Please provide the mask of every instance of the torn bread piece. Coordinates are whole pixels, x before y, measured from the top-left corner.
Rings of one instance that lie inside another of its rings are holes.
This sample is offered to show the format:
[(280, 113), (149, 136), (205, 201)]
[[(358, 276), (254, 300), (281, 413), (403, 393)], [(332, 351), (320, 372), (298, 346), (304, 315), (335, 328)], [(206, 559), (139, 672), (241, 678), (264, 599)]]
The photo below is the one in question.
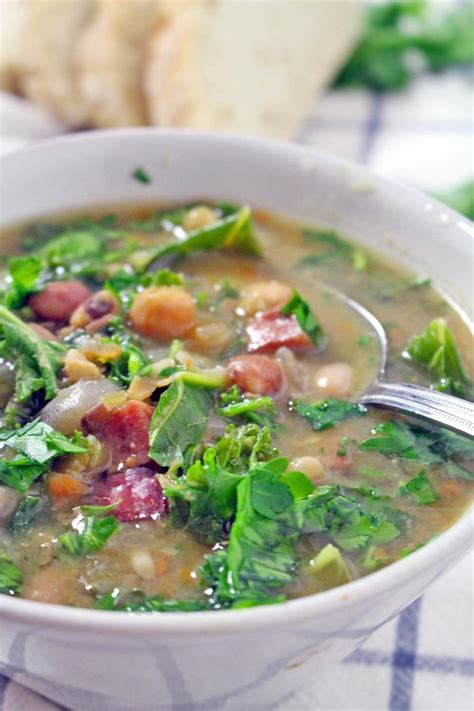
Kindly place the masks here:
[(284, 138), (294, 135), (319, 92), (323, 91), (342, 63), (356, 40), (361, 26), (361, 5), (357, 2), (346, 0), (343, 13), (340, 3), (327, 0), (296, 2), (289, 0), (222, 0), (218, 2), (177, 2), (157, 27), (150, 43), (150, 56), (145, 75), (145, 85), (149, 119), (152, 124), (241, 132)]
[(145, 124), (148, 122), (142, 79), (147, 52), (148, 40), (158, 19), (160, 3), (156, 0), (99, 0), (98, 10), (92, 23), (79, 41), (77, 56), (78, 82), (84, 107), (94, 126), (103, 127), (114, 127)]
[(25, 2), (22, 0), (0, 0), (0, 89), (13, 92), (17, 90), (17, 81), (20, 57), (19, 50), (19, 45), (23, 30), (23, 25), (25, 13)]
[(88, 23), (94, 10), (95, 0), (19, 0), (23, 6), (23, 14), (21, 28), (18, 39), (16, 66), (18, 89), (23, 95), (45, 107), (68, 125), (81, 125), (88, 122), (77, 87), (75, 62), (76, 40)]

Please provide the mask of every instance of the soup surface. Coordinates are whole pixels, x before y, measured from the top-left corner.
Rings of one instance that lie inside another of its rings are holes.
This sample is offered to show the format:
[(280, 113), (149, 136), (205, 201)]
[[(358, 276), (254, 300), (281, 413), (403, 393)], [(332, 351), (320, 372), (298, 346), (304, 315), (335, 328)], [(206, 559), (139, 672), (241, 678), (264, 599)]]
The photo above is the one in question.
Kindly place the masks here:
[(1, 236), (3, 259), (0, 282), (0, 592), (40, 601), (101, 609), (167, 611), (212, 610), (272, 603), (341, 585), (410, 554), (451, 525), (471, 501), (474, 473), (474, 443), (445, 430), (433, 429), (383, 411), (357, 405), (357, 397), (377, 374), (380, 348), (372, 328), (347, 306), (341, 293), (360, 301), (383, 322), (390, 342), (388, 379), (417, 383), (472, 398), (472, 337), (467, 325), (426, 278), (408, 274), (328, 230), (308, 229), (248, 209), (225, 204), (185, 206), (166, 210), (125, 209), (118, 214), (71, 217), (21, 227)]

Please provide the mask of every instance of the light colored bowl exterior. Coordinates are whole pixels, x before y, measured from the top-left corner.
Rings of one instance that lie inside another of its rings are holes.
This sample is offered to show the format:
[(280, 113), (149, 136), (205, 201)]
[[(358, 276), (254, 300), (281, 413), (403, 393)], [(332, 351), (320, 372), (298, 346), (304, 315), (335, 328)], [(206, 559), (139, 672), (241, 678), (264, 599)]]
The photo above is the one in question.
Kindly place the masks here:
[[(102, 711), (125, 709), (270, 709), (354, 649), (376, 629), (397, 614), (469, 549), (473, 536), (472, 511), (438, 539), (402, 561), (342, 588), (276, 606), (237, 611), (159, 615), (112, 613), (61, 608), (0, 596), (0, 662), (13, 677), (72, 709), (96, 708)], [(300, 146), (235, 137), (149, 129), (82, 134), (46, 143), (4, 158), (0, 165), (0, 203), (2, 226), (57, 212), (124, 203), (178, 201), (207, 198), (247, 203), (319, 226), (331, 226), (363, 244), (371, 246), (419, 272), (432, 276), (435, 283), (468, 312), (472, 307), (472, 241), (469, 222), (434, 201), (403, 186), (375, 177), (360, 167)], [(138, 183), (130, 177), (135, 166), (141, 166), (153, 177), (150, 186)]]

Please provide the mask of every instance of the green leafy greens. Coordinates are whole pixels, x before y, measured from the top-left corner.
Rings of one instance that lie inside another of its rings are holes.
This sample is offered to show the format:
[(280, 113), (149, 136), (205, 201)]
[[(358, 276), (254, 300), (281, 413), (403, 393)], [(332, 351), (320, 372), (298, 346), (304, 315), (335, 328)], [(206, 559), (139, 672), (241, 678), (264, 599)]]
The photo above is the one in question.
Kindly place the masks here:
[(327, 399), (313, 403), (309, 403), (302, 401), (296, 401), (293, 405), (294, 410), (300, 415), (309, 421), (313, 429), (317, 431), (321, 431), (333, 427), (342, 421), (351, 418), (366, 415), (367, 409), (362, 405), (358, 404), (354, 404), (344, 400), (334, 399)]
[(207, 583), (213, 590), (212, 598), (216, 607), (247, 607), (257, 604), (277, 602), (283, 600), (282, 589), (293, 581), (298, 561), (296, 546), (302, 534), (303, 518), (289, 489), (274, 472), (263, 467), (249, 472), (239, 483), (237, 489), (237, 512), (230, 534), (229, 543), (226, 549), (207, 556), (202, 572)]
[(186, 381), (182, 378), (176, 378), (162, 395), (152, 417), (150, 425), (150, 457), (161, 466), (179, 465), (183, 463), (188, 452), (199, 444), (205, 432), (212, 398), (210, 392), (202, 386)]
[(120, 528), (120, 524), (114, 516), (102, 516), (115, 506), (96, 507), (81, 507), (82, 515), (79, 520), (74, 521), (75, 531), (68, 531), (58, 537), (59, 541), (69, 554), (73, 556), (81, 556), (90, 554), (103, 548), (111, 536), (115, 534)]
[(436, 379), (432, 386), (438, 390), (466, 398), (472, 394), (472, 383), (464, 368), (453, 336), (444, 319), (440, 318), (432, 321), (420, 335), (413, 337), (407, 347), (406, 354), (411, 360), (425, 369), (431, 377)]
[(440, 498), (435, 489), (430, 481), (426, 470), (423, 469), (413, 478), (408, 482), (400, 487), (400, 495), (405, 496), (409, 495), (420, 505), (427, 505), (436, 502)]
[(24, 493), (35, 480), (49, 469), (50, 465), (57, 457), (67, 454), (85, 453), (87, 449), (76, 442), (74, 437), (69, 439), (48, 425), (37, 419), (19, 429), (13, 430), (0, 430), (0, 447), (5, 447), (8, 455), (0, 460), (0, 481), (18, 491)]
[(62, 356), (66, 349), (62, 345), (43, 339), (5, 307), (0, 305), (0, 355), (12, 360), (15, 368), (15, 395), (6, 410), (7, 417), (10, 421), (21, 415), (22, 406), (31, 406), (33, 396), (37, 396), (40, 402), (51, 400), (57, 393), (57, 382), (56, 377), (62, 365)]
[(0, 550), (0, 593), (10, 595), (15, 595), (20, 594), (23, 577), (21, 572), (13, 563), (9, 556), (4, 552)]
[(359, 549), (371, 544), (379, 545), (390, 541), (400, 536), (404, 529), (404, 515), (397, 509), (385, 502), (385, 498), (373, 489), (350, 488), (337, 485), (318, 486), (314, 493), (304, 504), (304, 530), (308, 533), (326, 533), (341, 549), (349, 551)]
[(474, 442), (465, 437), (460, 436), (442, 428), (435, 431), (427, 430), (418, 426), (413, 426), (397, 421), (387, 421), (375, 428), (375, 435), (362, 442), (359, 446), (362, 451), (375, 451), (390, 457), (421, 461), (428, 464), (445, 463), (449, 474), (455, 477), (474, 481), (474, 474), (471, 470), (460, 464), (458, 460), (474, 460)]
[(222, 248), (232, 248), (247, 254), (259, 256), (261, 251), (253, 230), (251, 210), (247, 207), (242, 207), (236, 212), (226, 216), (212, 224), (203, 228), (188, 233), (185, 239), (171, 241), (154, 248), (137, 252), (130, 257), (130, 263), (139, 275), (147, 270), (154, 262), (166, 256), (176, 258), (198, 251), (212, 250)]
[(303, 331), (307, 333), (315, 346), (320, 346), (324, 334), (322, 328), (318, 322), (309, 304), (300, 296), (296, 290), (293, 290), (292, 298), (281, 308), (281, 313), (287, 315), (294, 315)]
[(224, 525), (235, 516), (237, 497), (236, 491), (241, 478), (254, 468), (278, 456), (278, 451), (273, 448), (269, 428), (260, 429), (257, 425), (249, 424), (237, 428), (233, 425), (229, 425), (224, 435), (212, 446), (207, 446), (201, 458), (192, 464), (176, 482), (165, 489), (165, 493), (169, 500), (173, 517), (178, 524), (184, 526), (199, 539), (214, 543), (222, 539)]
[(276, 417), (277, 413), (272, 398), (268, 396), (262, 396), (255, 398), (250, 398), (246, 397), (240, 393), (238, 387), (235, 385), (228, 390), (220, 395), (220, 407), (216, 409), (217, 414), (227, 418), (235, 418), (235, 417), (255, 423), (262, 427), (274, 427), (276, 424)]

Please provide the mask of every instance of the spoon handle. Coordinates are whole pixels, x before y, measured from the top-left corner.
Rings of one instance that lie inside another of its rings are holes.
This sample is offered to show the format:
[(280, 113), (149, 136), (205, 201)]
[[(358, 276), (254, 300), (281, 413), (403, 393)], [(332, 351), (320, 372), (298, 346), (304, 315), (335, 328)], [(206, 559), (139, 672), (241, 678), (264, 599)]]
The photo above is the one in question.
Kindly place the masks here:
[(368, 389), (360, 399), (360, 403), (378, 405), (384, 408), (395, 410), (415, 417), (419, 417), (429, 422), (443, 426), (460, 434), (474, 438), (474, 403), (437, 391), (415, 385), (403, 383), (399, 384), (375, 381)]

